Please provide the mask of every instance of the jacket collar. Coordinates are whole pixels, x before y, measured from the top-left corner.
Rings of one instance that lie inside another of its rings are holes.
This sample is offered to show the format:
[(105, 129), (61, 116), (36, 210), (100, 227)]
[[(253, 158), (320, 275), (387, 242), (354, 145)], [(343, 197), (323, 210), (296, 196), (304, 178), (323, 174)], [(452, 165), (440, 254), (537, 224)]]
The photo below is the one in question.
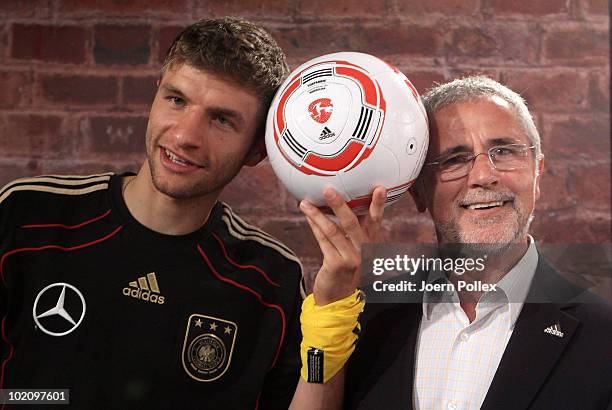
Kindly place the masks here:
[(488, 392), (483, 403), (482, 409), (528, 408), (538, 391), (572, 339), (580, 321), (566, 310), (576, 304), (570, 301), (582, 292), (582, 291), (559, 276), (559, 274), (540, 256), (537, 270), (525, 304), (517, 321), (512, 335), (504, 353)]

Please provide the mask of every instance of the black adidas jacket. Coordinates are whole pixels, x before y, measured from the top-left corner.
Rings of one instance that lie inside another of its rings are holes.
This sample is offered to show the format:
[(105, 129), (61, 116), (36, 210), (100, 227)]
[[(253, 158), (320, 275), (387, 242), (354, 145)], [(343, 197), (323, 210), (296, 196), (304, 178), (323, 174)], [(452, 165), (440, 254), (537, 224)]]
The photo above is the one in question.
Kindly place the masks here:
[(185, 236), (170, 236), (156, 233), (139, 224), (130, 214), (122, 198), (120, 175), (103, 174), (85, 177), (45, 176), (14, 181), (0, 191), (0, 315), (2, 327), (0, 388), (69, 388), (71, 408), (96, 409), (153, 408), (166, 409), (279, 409), (288, 407), (299, 377), (299, 310), (301, 302), (301, 266), (292, 252), (269, 235), (245, 223), (226, 205), (217, 202), (205, 227)]

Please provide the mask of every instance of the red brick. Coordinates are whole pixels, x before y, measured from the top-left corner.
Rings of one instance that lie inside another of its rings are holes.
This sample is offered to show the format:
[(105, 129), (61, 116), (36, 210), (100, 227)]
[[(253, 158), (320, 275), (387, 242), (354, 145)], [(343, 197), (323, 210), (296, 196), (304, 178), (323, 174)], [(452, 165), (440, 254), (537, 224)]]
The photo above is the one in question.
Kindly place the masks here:
[(590, 106), (593, 111), (599, 112), (599, 115), (606, 116), (609, 118), (610, 112), (610, 74), (607, 70), (600, 74), (592, 74), (589, 85), (589, 94)]
[(412, 220), (407, 220), (400, 218), (385, 218), (385, 221), (383, 225), (386, 228), (384, 237), (386, 242), (393, 243), (436, 243), (436, 238), (434, 226), (429, 214), (424, 214), (421, 216)]
[(464, 61), (472, 64), (474, 58), (501, 59), (507, 64), (511, 62), (532, 63), (537, 62), (539, 55), (539, 46), (541, 34), (538, 28), (520, 23), (510, 23), (502, 25), (484, 25), (477, 27), (462, 26), (453, 32), (448, 47), (448, 57), (450, 61)]
[(27, 106), (30, 103), (32, 91), (32, 76), (30, 72), (8, 71), (2, 71), (0, 74), (0, 83), (3, 85), (0, 88), (0, 108), (6, 108), (10, 109)]
[(48, 17), (50, 11), (48, 2), (44, 0), (31, 0), (27, 2), (19, 0), (5, 0), (0, 3), (0, 14), (3, 18), (12, 17), (20, 18), (43, 17)]
[(57, 13), (62, 16), (69, 16), (90, 17), (94, 15), (100, 15), (118, 17), (129, 17), (147, 15), (155, 15), (153, 16), (166, 15), (189, 17), (189, 2), (186, 0), (158, 0), (138, 1), (106, 0), (61, 0), (57, 2)]
[(147, 64), (150, 54), (150, 46), (151, 28), (147, 25), (97, 25), (94, 30), (94, 46), (93, 50), (95, 63), (105, 65), (111, 65), (115, 64), (132, 65)]
[(410, 17), (416, 15), (425, 14), (440, 13), (446, 16), (471, 15), (478, 11), (478, 0), (431, 0), (427, 1), (417, 0), (398, 0), (398, 10), (400, 15)]
[(5, 24), (1, 24), (0, 22), (0, 61), (4, 61), (5, 60), (5, 56), (7, 56), (9, 47), (8, 46), (8, 26)]
[(149, 106), (153, 101), (157, 88), (157, 84), (158, 76), (147, 76), (145, 77), (124, 77), (122, 90), (123, 96), (123, 103), (131, 105), (144, 105)]
[(442, 51), (443, 43), (443, 34), (436, 28), (432, 27), (420, 26), (399, 23), (396, 25), (374, 26), (362, 31), (358, 39), (359, 41), (356, 45), (365, 52), (383, 56), (387, 54), (409, 54), (429, 57), (436, 55)]
[(26, 114), (6, 114), (0, 117), (0, 146), (2, 146), (2, 155), (7, 157), (15, 155), (36, 158), (53, 156), (52, 157), (67, 155), (73, 150), (74, 140), (67, 135), (63, 128), (63, 121), (61, 117), (48, 115)]
[(96, 158), (104, 157), (119, 158), (125, 161), (133, 157), (144, 156), (145, 150), (145, 142), (146, 130), (148, 119), (145, 117), (135, 117), (96, 116), (82, 119), (79, 126), (81, 137), (84, 141), (82, 146), (84, 153)]
[[(300, 17), (313, 17), (318, 20), (333, 17), (341, 17), (345, 18), (352, 17), (375, 17), (382, 18), (388, 14), (384, 3), (377, 0), (369, 0), (354, 2), (346, 1), (310, 0), (299, 2), (297, 11)], [(290, 2), (284, 2), (287, 4)]]
[(515, 0), (511, 1), (503, 0), (484, 0), (483, 8), (486, 12), (498, 16), (502, 16), (508, 14), (532, 16), (543, 16), (553, 14), (557, 14), (568, 13), (568, 0), (540, 0), (536, 1), (530, 0)]
[(496, 40), (486, 34), (482, 28), (462, 27), (453, 32), (450, 47), (451, 54), (462, 55), (466, 55), (472, 57), (476, 57), (489, 56), (495, 52), (497, 48)]
[(574, 207), (576, 204), (575, 194), (572, 194), (570, 178), (567, 167), (564, 163), (560, 163), (551, 161), (545, 162), (545, 169), (541, 176), (540, 183), (541, 197), (536, 205), (537, 209), (544, 210), (561, 209)]
[(597, 243), (610, 241), (610, 216), (584, 217), (577, 215), (573, 212), (548, 211), (536, 212), (536, 216), (532, 225), (532, 231), (534, 238), (538, 241), (553, 243)]
[(501, 73), (502, 82), (525, 98), (532, 112), (562, 112), (573, 113), (577, 111), (584, 111), (588, 105), (588, 89), (589, 79), (586, 73), (574, 71), (554, 72), (544, 72), (539, 71), (515, 71)]
[(495, 70), (488, 68), (477, 68), (467, 67), (469, 68), (461, 67), (451, 69), (450, 74), (450, 79), (461, 78), (471, 76), (484, 76), (488, 77), (497, 81), (499, 80), (499, 73)]
[(273, 34), (285, 52), (289, 55), (318, 55), (345, 50), (360, 51), (382, 56), (390, 54), (418, 55), (430, 57), (440, 53), (442, 46), (442, 33), (435, 28), (396, 23), (382, 26), (373, 25), (365, 27), (333, 25), (301, 26), (281, 27), (273, 30)]
[(217, 17), (228, 16), (239, 16), (249, 18), (255, 17), (270, 18), (282, 18), (289, 19), (292, 13), (291, 2), (284, 0), (252, 0), (248, 1), (240, 0), (226, 0), (222, 2), (214, 1), (198, 2), (194, 14), (197, 16)]
[[(333, 26), (324, 26), (312, 27), (292, 25), (290, 26), (272, 28), (271, 33), (288, 56), (303, 55), (313, 53), (317, 55), (329, 53), (347, 48), (346, 42), (346, 38), (338, 38), (338, 33)], [(326, 41), (319, 40), (317, 45), (317, 40), (320, 37), (327, 37)], [(344, 43), (338, 46), (333, 44), (341, 41)]]
[(47, 75), (41, 75), (40, 82), (42, 101), (57, 106), (57, 103), (80, 107), (82, 106), (103, 104), (106, 105), (112, 105), (116, 103), (118, 92), (117, 79), (112, 77), (82, 76), (78, 75), (72, 76), (67, 76), (56, 74), (51, 74)]
[(583, 66), (592, 63), (606, 64), (609, 58), (609, 34), (607, 30), (599, 30), (588, 27), (571, 27), (547, 32), (544, 38), (544, 55), (547, 60), (566, 64)]
[(279, 184), (279, 198), (284, 198), (284, 208), (288, 214), (290, 214), (293, 216), (298, 216), (299, 219), (304, 217), (303, 213), (299, 210), (299, 203), (297, 199), (285, 188), (283, 184), (279, 180), (278, 186)]
[(82, 27), (74, 26), (27, 25), (25, 24), (14, 24), (12, 27), (12, 43), (10, 56), (17, 59), (36, 60), (64, 63), (73, 63), (78, 64), (85, 62), (85, 51), (88, 35), (87, 30)]
[(0, 161), (0, 189), (10, 182), (16, 179), (40, 174), (38, 167), (38, 161), (34, 160), (29, 161), (25, 164), (23, 160), (12, 160), (6, 158)]
[(542, 130), (541, 134), (544, 153), (546, 157), (545, 163), (546, 167), (549, 161), (573, 159), (601, 160), (610, 158), (610, 115), (586, 115), (584, 116), (553, 116), (545, 118), (545, 125)]
[(157, 31), (156, 40), (158, 52), (158, 62), (162, 63), (173, 41), (184, 28), (180, 26), (166, 26), (161, 28)]
[(580, 3), (583, 10), (590, 14), (609, 16), (609, 0), (581, 0)]
[(240, 214), (256, 212), (260, 213), (270, 213), (275, 214), (279, 208), (283, 208), (282, 200), (279, 196), (279, 184), (267, 160), (254, 167), (244, 167), (234, 180), (223, 191), (221, 198)]
[(416, 88), (421, 96), (422, 95), (437, 82), (438, 83), (444, 82), (445, 79), (443, 73), (437, 71), (429, 70), (412, 70), (408, 67), (409, 68), (398, 67), (409, 79)]
[(321, 252), (317, 242), (312, 233), (305, 218), (294, 220), (280, 219), (274, 218), (263, 223), (261, 229), (269, 233), (278, 239), (294, 251), (299, 258), (317, 258), (321, 256)]
[(407, 192), (399, 201), (385, 207), (383, 218), (380, 231), (379, 243), (426, 243), (435, 242), (435, 235), (433, 222), (428, 212), (422, 213), (418, 212), (410, 195)]
[(604, 164), (577, 166), (570, 167), (570, 181), (573, 186), (576, 193), (579, 209), (589, 209), (600, 210), (609, 213), (612, 201), (610, 193), (611, 185), (611, 170), (610, 163)]

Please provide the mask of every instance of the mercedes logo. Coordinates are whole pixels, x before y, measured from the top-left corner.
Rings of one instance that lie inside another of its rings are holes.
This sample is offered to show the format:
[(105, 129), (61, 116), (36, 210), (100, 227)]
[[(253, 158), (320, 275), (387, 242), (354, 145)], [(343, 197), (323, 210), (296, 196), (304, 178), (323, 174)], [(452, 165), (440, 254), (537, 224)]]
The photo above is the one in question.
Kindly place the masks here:
[[(47, 286), (39, 292), (35, 300), (33, 308), (33, 315), (34, 321), (40, 330), (51, 336), (64, 336), (74, 331), (81, 323), (85, 315), (86, 307), (85, 301), (81, 292), (75, 287), (67, 283), (54, 283)], [(39, 302), (42, 307), (39, 310)]]

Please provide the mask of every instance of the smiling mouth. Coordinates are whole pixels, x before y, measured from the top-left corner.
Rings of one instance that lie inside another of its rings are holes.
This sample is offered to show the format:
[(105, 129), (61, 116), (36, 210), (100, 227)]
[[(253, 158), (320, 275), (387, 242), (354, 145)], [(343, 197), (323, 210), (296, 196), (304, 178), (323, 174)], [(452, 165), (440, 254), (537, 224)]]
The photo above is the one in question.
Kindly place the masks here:
[(166, 148), (162, 147), (160, 147), (163, 152), (169, 161), (170, 161), (180, 166), (187, 167), (200, 167), (200, 166), (189, 161), (175, 154)]
[(461, 205), (462, 208), (470, 210), (483, 210), (496, 208), (501, 207), (511, 201), (495, 201), (491, 202), (484, 202), (467, 204)]

